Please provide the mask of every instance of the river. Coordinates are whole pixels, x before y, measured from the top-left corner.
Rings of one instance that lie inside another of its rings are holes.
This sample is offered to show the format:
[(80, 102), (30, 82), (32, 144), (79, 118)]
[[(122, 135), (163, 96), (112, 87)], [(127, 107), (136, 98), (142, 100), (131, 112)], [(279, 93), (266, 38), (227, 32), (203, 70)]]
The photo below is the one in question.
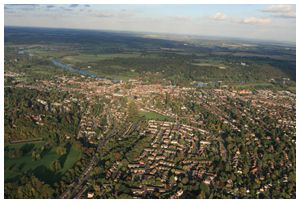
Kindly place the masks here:
[(54, 65), (67, 71), (70, 71), (71, 72), (80, 74), (86, 76), (93, 78), (95, 78), (99, 80), (103, 80), (106, 78), (101, 77), (97, 77), (97, 75), (86, 70), (76, 67), (74, 67), (68, 64), (65, 64), (55, 59), (52, 59), (51, 61), (53, 64)]

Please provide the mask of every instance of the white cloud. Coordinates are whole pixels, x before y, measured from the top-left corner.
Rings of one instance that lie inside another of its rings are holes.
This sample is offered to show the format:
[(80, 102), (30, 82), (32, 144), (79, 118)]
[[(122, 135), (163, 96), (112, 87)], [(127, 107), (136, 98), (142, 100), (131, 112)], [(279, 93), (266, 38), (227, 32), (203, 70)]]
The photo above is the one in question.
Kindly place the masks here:
[(296, 9), (294, 5), (290, 5), (286, 4), (285, 5), (281, 5), (277, 4), (279, 5), (272, 5), (268, 7), (267, 8), (262, 10), (263, 12), (270, 13), (277, 17), (290, 18), (295, 18), (296, 16)]
[(24, 11), (31, 11), (35, 9), (40, 7), (40, 5), (36, 4), (6, 4), (5, 7), (5, 9), (16, 9)]
[(95, 17), (104, 18), (112, 17), (115, 16), (115, 13), (107, 11), (99, 11), (101, 12), (96, 12), (95, 15)]
[(128, 18), (136, 16), (136, 13), (130, 11), (125, 9), (123, 9), (119, 12), (118, 13), (118, 17), (123, 18)]
[(185, 16), (170, 16), (169, 18), (170, 20), (178, 22), (179, 21), (188, 21), (193, 20), (189, 17)]
[(106, 18), (110, 19), (114, 18), (118, 18), (122, 20), (130, 19), (131, 18), (136, 16), (137, 15), (133, 12), (129, 11), (125, 9), (119, 10), (94, 10), (90, 9), (86, 10), (87, 9), (82, 9), (83, 12), (86, 12), (87, 17), (88, 16), (102, 18)]
[(73, 4), (69, 5), (69, 7), (74, 8), (79, 6), (79, 4)]
[(211, 18), (215, 20), (220, 20), (221, 21), (226, 19), (227, 17), (224, 13), (218, 12), (213, 16)]
[(245, 24), (260, 25), (267, 25), (271, 23), (271, 19), (267, 18), (263, 18), (251, 17), (247, 17), (240, 21), (240, 23)]

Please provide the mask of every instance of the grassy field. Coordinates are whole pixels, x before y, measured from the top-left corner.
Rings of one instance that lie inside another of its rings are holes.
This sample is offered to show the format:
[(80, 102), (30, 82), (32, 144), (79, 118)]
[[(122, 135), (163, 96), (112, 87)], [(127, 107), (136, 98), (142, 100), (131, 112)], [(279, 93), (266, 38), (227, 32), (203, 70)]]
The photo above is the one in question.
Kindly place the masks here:
[(172, 121), (175, 119), (170, 118), (170, 117), (159, 114), (155, 112), (148, 112), (140, 111), (139, 114), (139, 116), (144, 117), (148, 120), (153, 120), (168, 121)]
[[(21, 157), (13, 158), (6, 156), (4, 160), (5, 164), (4, 166), (5, 170), (5, 182), (15, 178), (21, 174), (29, 172), (34, 174), (35, 176), (40, 177), (46, 182), (50, 183), (57, 179), (61, 175), (74, 165), (75, 162), (81, 158), (81, 152), (74, 147), (70, 145), (67, 146), (67, 154), (61, 156), (56, 153), (56, 147), (52, 147), (52, 148), (42, 153), (42, 159), (34, 161), (31, 156), (31, 152), (35, 149), (41, 146), (44, 143), (37, 143), (33, 144), (29, 144), (31, 149)], [(59, 160), (61, 163), (62, 169), (55, 173), (51, 171), (49, 165), (55, 160)], [(8, 145), (9, 148), (13, 148), (17, 150), (22, 148), (25, 144), (15, 144), (13, 145)]]
[[(102, 77), (114, 79), (120, 80), (127, 81), (130, 79), (136, 78), (140, 76), (140, 74), (136, 72), (130, 71), (126, 68), (121, 66), (115, 65), (111, 65), (111, 66), (99, 68), (100, 67), (93, 67), (90, 69), (86, 69), (96, 74), (97, 74), (98, 77)], [(115, 70), (114, 73), (110, 73), (110, 70)]]
[(88, 62), (95, 62), (103, 60), (111, 59), (116, 58), (124, 58), (137, 57), (141, 55), (138, 53), (134, 53), (134, 52), (132, 53), (127, 53), (109, 54), (83, 54), (70, 56), (66, 56), (62, 58), (62, 61), (66, 63), (70, 63), (75, 64), (73, 63)]
[(204, 63), (191, 63), (192, 65), (202, 67), (210, 67), (217, 68), (223, 70), (223, 69), (227, 69), (227, 67), (226, 66), (222, 64), (218, 64)]
[[(69, 53), (65, 51), (63, 52), (56, 50), (49, 50), (38, 48), (31, 48), (30, 50), (29, 48), (29, 53), (33, 55), (34, 56), (45, 57), (49, 58), (47, 57), (56, 57), (54, 58), (62, 57), (67, 54)], [(71, 54), (70, 52), (69, 54)]]

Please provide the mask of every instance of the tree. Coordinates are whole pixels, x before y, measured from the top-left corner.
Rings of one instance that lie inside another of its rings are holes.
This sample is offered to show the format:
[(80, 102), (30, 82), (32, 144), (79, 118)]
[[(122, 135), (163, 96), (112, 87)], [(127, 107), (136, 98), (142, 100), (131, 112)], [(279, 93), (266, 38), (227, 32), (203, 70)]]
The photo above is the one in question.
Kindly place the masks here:
[(5, 196), (9, 198), (28, 199), (49, 198), (53, 198), (53, 196), (54, 190), (47, 184), (46, 184), (38, 179), (37, 177), (33, 176), (30, 177), (24, 176), (18, 181), (19, 182), (14, 184), (12, 183), (9, 184), (11, 185), (5, 186)]
[(209, 190), (209, 188), (206, 184), (202, 182), (201, 184), (200, 182), (200, 187), (201, 191), (204, 191), (202, 192), (207, 193)]
[(114, 157), (116, 161), (120, 161), (122, 157), (121, 153), (117, 152), (115, 152), (114, 155)]
[(65, 154), (66, 154), (66, 148), (62, 146), (58, 146), (56, 149), (56, 153), (61, 156)]
[(122, 166), (127, 168), (129, 163), (126, 159), (123, 159), (121, 162)]
[(170, 99), (170, 94), (169, 93), (165, 93), (165, 105), (168, 105), (170, 103), (171, 97)]
[(130, 195), (126, 194), (122, 194), (117, 198), (122, 199), (132, 199), (132, 197)]
[(107, 127), (107, 117), (106, 116), (102, 116), (99, 122), (100, 128), (103, 130), (106, 125)]
[(205, 199), (206, 198), (204, 190), (203, 192), (202, 190), (198, 196), (199, 199)]
[(31, 152), (33, 153), (31, 155), (33, 160), (39, 160), (41, 158), (40, 154), (36, 151), (35, 150)]
[(59, 160), (56, 160), (52, 162), (50, 166), (51, 170), (55, 172), (59, 171), (61, 169), (61, 165)]
[(187, 177), (185, 177), (182, 179), (182, 183), (185, 185), (188, 184), (189, 180)]
[(95, 192), (96, 195), (101, 195), (101, 190), (100, 186), (97, 182), (93, 181), (92, 182), (92, 187)]

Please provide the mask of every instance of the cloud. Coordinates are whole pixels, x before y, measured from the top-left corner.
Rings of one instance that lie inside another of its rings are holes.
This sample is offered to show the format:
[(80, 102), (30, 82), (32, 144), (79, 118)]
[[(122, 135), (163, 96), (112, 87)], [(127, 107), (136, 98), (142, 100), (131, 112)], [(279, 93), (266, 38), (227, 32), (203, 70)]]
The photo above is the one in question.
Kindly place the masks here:
[(119, 11), (108, 10), (104, 10), (92, 11), (93, 12), (93, 16), (101, 18), (105, 18), (114, 17), (121, 19), (128, 18), (135, 16), (135, 13), (125, 10), (127, 9), (123, 9)]
[(271, 13), (273, 16), (285, 18), (295, 18), (296, 16), (296, 9), (294, 5), (287, 5), (289, 4), (282, 5), (278, 4), (276, 5), (271, 5), (268, 7), (262, 10), (262, 12)]
[(267, 18), (263, 18), (251, 17), (247, 17), (240, 21), (240, 23), (245, 24), (260, 25), (267, 25), (271, 23), (271, 19)]
[(125, 9), (123, 9), (119, 12), (118, 13), (118, 17), (122, 18), (127, 17), (132, 17), (136, 15), (134, 12), (131, 12)]
[(226, 19), (227, 17), (224, 13), (218, 12), (213, 16), (211, 17), (212, 19), (221, 21)]
[(75, 10), (72, 8), (66, 7), (68, 8), (61, 6), (58, 8), (61, 9), (63, 11), (70, 12)]
[(191, 18), (186, 16), (170, 16), (169, 18), (174, 21), (187, 21), (191, 20)]
[(7, 14), (10, 13), (8, 14), (16, 13), (16, 11), (12, 9), (12, 8), (5, 5), (4, 8), (5, 13)]
[(115, 14), (111, 12), (107, 11), (100, 11), (94, 14), (96, 15), (93, 16), (101, 18), (106, 18), (115, 16)]
[(51, 9), (49, 8), (54, 8), (56, 6), (52, 5), (47, 5), (46, 8)]
[(41, 5), (35, 4), (9, 4), (5, 5), (5, 8), (8, 9), (12, 9), (27, 10), (31, 10), (39, 7)]
[(69, 6), (70, 8), (74, 8), (79, 6), (79, 4), (70, 4)]

